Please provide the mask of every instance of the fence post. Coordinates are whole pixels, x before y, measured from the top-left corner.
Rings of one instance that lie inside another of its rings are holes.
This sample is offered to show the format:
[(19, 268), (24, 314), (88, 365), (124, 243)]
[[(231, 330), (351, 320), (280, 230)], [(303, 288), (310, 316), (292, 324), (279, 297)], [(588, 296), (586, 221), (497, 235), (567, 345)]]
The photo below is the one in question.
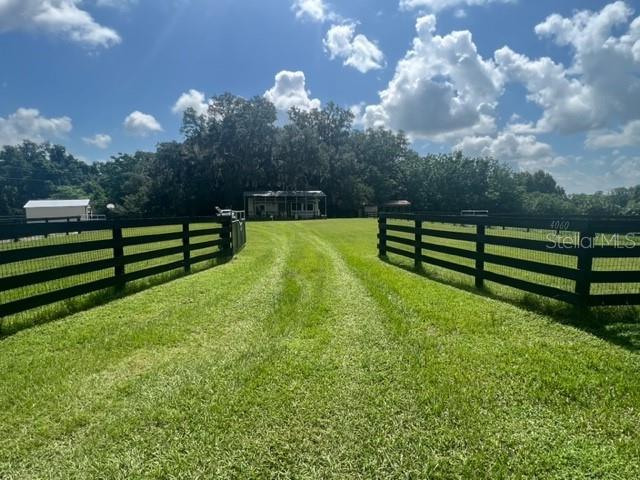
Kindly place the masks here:
[(243, 249), (246, 244), (247, 240), (246, 231), (246, 221), (244, 218), (240, 220), (240, 224), (241, 240)]
[(239, 221), (237, 220), (232, 220), (231, 225), (232, 242), (233, 252), (234, 254), (239, 251), (241, 247), (239, 235)]
[(486, 233), (485, 225), (477, 224), (476, 229), (476, 251), (475, 274), (475, 287), (481, 290), (484, 286), (484, 264), (485, 242), (485, 231)]
[(383, 258), (386, 257), (386, 231), (387, 221), (385, 217), (378, 217), (378, 237), (379, 241), (378, 246), (379, 257)]
[(588, 306), (591, 286), (591, 276), (593, 261), (593, 254), (592, 249), (595, 238), (595, 234), (591, 232), (579, 232), (578, 257), (577, 265), (578, 273), (575, 286), (575, 292), (578, 298), (578, 304), (583, 307)]
[(221, 221), (222, 225), (222, 230), (220, 235), (221, 241), (222, 239), (221, 250), (226, 254), (232, 257), (233, 255), (233, 246), (231, 240), (231, 220), (232, 220), (230, 216), (224, 216)]
[(182, 241), (183, 247), (184, 269), (184, 273), (189, 273), (191, 269), (190, 258), (190, 237), (189, 222), (184, 222), (182, 226)]
[(116, 288), (120, 289), (124, 288), (124, 281), (125, 267), (122, 261), (124, 254), (122, 230), (121, 226), (117, 223), (114, 223), (112, 229), (113, 251), (113, 256), (115, 261), (114, 274), (117, 279)]
[(422, 270), (422, 222), (420, 218), (416, 216), (415, 223), (415, 251), (414, 255), (415, 261), (415, 266), (416, 270)]

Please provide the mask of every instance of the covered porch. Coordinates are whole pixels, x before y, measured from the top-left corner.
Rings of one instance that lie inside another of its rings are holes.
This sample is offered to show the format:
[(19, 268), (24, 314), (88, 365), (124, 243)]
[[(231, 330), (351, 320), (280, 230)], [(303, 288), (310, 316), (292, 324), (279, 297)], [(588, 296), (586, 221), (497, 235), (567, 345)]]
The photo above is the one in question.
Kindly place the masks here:
[(326, 218), (326, 195), (321, 191), (261, 191), (257, 192), (244, 192), (244, 203), (248, 219), (307, 219)]

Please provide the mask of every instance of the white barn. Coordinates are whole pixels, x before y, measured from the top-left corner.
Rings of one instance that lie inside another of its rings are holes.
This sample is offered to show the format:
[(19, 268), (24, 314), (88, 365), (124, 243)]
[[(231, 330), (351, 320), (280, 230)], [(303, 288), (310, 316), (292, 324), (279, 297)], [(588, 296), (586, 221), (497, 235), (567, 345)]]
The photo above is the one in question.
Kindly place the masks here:
[(30, 200), (24, 206), (25, 214), (27, 221), (42, 220), (52, 219), (52, 221), (83, 220), (88, 220), (92, 218), (90, 200), (88, 199), (78, 199), (76, 200)]

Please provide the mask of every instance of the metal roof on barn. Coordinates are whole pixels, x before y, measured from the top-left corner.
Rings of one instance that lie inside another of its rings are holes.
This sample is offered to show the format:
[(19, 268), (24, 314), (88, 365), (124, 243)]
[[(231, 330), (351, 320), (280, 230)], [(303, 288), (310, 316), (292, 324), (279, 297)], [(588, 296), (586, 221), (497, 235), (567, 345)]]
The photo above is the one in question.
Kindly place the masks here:
[(411, 205), (410, 201), (404, 200), (393, 200), (395, 201), (391, 201), (384, 204), (385, 207), (410, 207)]
[(31, 200), (26, 203), (23, 208), (43, 208), (66, 207), (88, 207), (90, 203), (90, 199), (60, 200), (56, 200), (48, 199), (46, 200)]
[(264, 191), (248, 192), (244, 192), (244, 197), (311, 197), (327, 197), (322, 191), (316, 190), (310, 191)]

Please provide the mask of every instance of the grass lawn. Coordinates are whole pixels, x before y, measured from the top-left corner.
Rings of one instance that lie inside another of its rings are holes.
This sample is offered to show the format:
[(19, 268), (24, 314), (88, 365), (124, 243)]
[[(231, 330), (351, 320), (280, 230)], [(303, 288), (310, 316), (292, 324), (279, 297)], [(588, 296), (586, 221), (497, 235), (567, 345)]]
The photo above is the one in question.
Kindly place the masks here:
[(553, 317), (528, 309), (506, 288), (494, 291), (510, 302), (464, 290), (466, 280), (435, 271), (425, 277), (376, 258), (376, 220), (332, 220), (328, 221), (249, 224), (247, 247), (231, 262), (59, 320), (15, 333), (0, 342), (0, 478), (571, 478), (640, 478), (640, 324), (636, 313), (613, 310), (590, 319), (571, 315)]

